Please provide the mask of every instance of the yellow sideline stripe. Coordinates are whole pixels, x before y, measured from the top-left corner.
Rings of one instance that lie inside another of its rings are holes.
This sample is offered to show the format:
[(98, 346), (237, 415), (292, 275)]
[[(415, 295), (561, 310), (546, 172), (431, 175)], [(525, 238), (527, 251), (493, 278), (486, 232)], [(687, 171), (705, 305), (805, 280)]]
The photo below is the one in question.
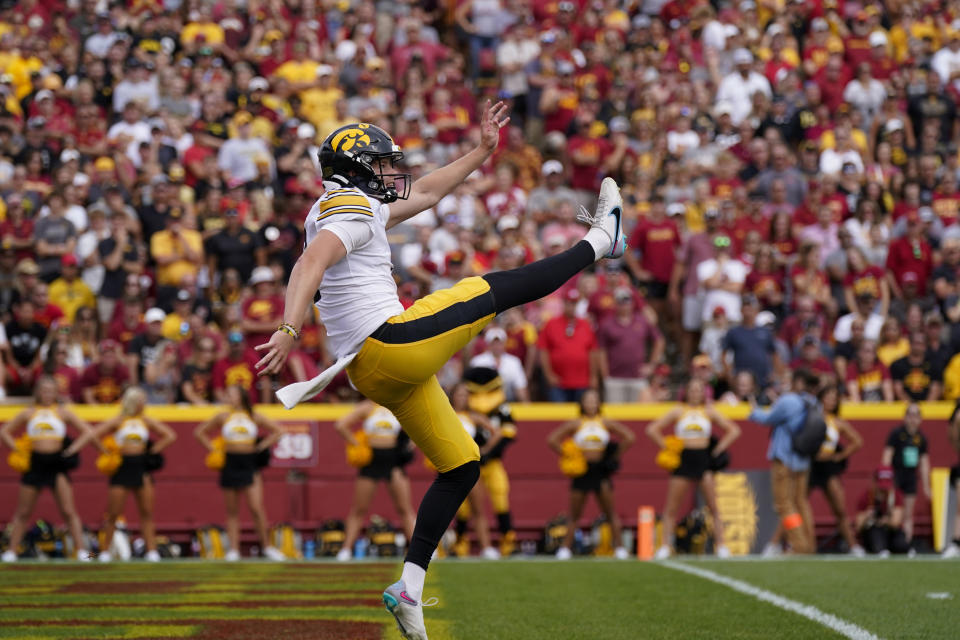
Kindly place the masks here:
[[(256, 410), (269, 418), (291, 421), (305, 420), (332, 421), (344, 416), (353, 408), (350, 404), (303, 404), (287, 411), (280, 404), (257, 405)], [(534, 421), (561, 421), (578, 417), (577, 405), (570, 403), (531, 403), (512, 405), (513, 414), (517, 420)], [(156, 405), (146, 408), (147, 415), (159, 420), (174, 422), (195, 422), (207, 420), (226, 408), (216, 406)], [(847, 403), (842, 406), (841, 416), (848, 419), (865, 420), (900, 420), (904, 415), (906, 404), (901, 402), (856, 404)], [(672, 403), (660, 403), (640, 404), (605, 405), (603, 414), (612, 420), (647, 421), (661, 416), (676, 405)], [(70, 405), (71, 410), (86, 421), (102, 421), (118, 415), (120, 411), (119, 405)], [(947, 420), (955, 405), (949, 402), (920, 403), (923, 417), (929, 420)], [(744, 404), (732, 406), (716, 404), (715, 408), (722, 414), (733, 419), (745, 420), (750, 408)], [(10, 420), (23, 409), (23, 405), (1, 405), (0, 410), (0, 421)]]

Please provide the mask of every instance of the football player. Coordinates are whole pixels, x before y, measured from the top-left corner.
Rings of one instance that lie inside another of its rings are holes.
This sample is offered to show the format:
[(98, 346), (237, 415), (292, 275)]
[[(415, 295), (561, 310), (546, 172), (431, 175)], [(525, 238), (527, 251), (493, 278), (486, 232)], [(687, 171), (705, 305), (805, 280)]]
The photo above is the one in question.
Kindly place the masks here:
[(256, 348), (264, 354), (257, 367), (261, 376), (280, 372), (297, 339), (308, 308), (319, 288), (318, 312), (338, 362), (293, 397), (277, 393), (287, 407), (313, 394), (339, 370), (346, 369), (353, 385), (366, 397), (392, 411), (415, 444), (439, 471), (421, 503), (400, 580), (386, 588), (382, 598), (406, 639), (426, 640), (421, 598), (427, 567), (439, 540), (480, 475), (480, 450), (463, 428), (435, 374), (500, 312), (550, 294), (579, 272), (603, 258), (620, 258), (627, 244), (622, 229), (622, 200), (616, 183), (608, 177), (601, 186), (596, 213), (581, 212), (581, 220), (591, 225), (582, 240), (564, 252), (519, 268), (461, 280), (452, 287), (432, 293), (405, 310), (399, 302), (386, 231), (438, 203), (486, 161), (499, 145), (500, 131), (509, 121), (504, 104), (499, 102), (482, 110), (479, 146), (457, 160), (410, 183), (410, 175), (394, 170), (404, 155), (386, 131), (362, 122), (341, 127), (329, 135), (321, 147), (319, 158), (326, 192), (312, 207), (305, 222), (307, 247), (294, 266), (287, 286), (283, 322), (267, 343)]

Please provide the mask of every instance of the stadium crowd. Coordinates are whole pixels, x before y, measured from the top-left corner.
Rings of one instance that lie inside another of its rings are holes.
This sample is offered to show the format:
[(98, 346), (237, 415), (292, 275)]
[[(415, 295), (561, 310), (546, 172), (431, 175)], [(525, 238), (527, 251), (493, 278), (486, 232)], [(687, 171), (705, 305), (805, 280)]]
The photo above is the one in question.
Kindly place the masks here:
[[(514, 266), (562, 250), (583, 233), (574, 218), (580, 206), (590, 207), (600, 179), (610, 174), (623, 186), (632, 248), (623, 260), (584, 275), (548, 299), (508, 314), (441, 377), (448, 388), (473, 356), (498, 365), (512, 399), (577, 400), (587, 387), (603, 388), (605, 401), (676, 400), (676, 380), (687, 373), (708, 383), (708, 396), (733, 401), (777, 396), (798, 366), (837, 378), (849, 400), (956, 399), (960, 394), (960, 206), (957, 100), (960, 96), (960, 2), (746, 1), (741, 2), (570, 0), (428, 2), (200, 1), (27, 0), (1, 3), (0, 18), (0, 341), (3, 394), (26, 397), (44, 370), (56, 376), (62, 397), (85, 403), (118, 401), (127, 385), (143, 385), (150, 403), (219, 401), (228, 385), (243, 384), (257, 401), (272, 401), (272, 387), (312, 376), (328, 362), (322, 326), (311, 320), (282, 380), (257, 383), (251, 346), (264, 342), (282, 319), (283, 285), (302, 244), (304, 215), (324, 189), (318, 173), (317, 147), (334, 128), (361, 119), (391, 131), (414, 178), (475, 145), (478, 104), (487, 97), (509, 101), (513, 119), (492, 161), (436, 206), (392, 231), (396, 279), (404, 304), (466, 276)], [(325, 392), (324, 400), (353, 399), (344, 379)]]

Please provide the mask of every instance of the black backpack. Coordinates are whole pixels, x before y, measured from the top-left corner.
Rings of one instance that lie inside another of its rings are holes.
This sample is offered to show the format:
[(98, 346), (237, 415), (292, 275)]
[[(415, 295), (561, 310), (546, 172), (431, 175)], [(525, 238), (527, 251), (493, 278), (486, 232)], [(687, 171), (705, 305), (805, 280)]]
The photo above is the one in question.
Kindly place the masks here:
[(827, 427), (822, 408), (816, 400), (805, 396), (803, 400), (806, 408), (806, 414), (801, 428), (792, 434), (792, 448), (798, 454), (805, 457), (811, 457), (817, 453), (826, 438)]

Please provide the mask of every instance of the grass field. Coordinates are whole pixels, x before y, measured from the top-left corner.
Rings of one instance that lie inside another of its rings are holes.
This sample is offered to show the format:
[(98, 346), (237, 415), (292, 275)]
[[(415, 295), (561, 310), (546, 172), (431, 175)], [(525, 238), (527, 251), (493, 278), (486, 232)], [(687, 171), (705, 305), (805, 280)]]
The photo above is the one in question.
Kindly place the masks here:
[[(425, 597), (438, 596), (439, 605), (425, 610), (431, 640), (586, 640), (783, 638), (798, 639), (843, 637), (830, 624), (854, 638), (960, 638), (960, 562), (925, 559), (858, 560), (817, 558), (768, 561), (681, 561), (665, 564), (587, 560), (567, 562), (510, 560), (492, 563), (453, 561), (436, 562), (427, 581)], [(0, 638), (38, 639), (171, 638), (220, 639), (375, 640), (400, 638), (379, 600), (383, 587), (397, 578), (397, 564), (360, 563), (351, 565), (324, 563), (273, 564), (258, 562), (229, 564), (181, 560), (157, 565), (127, 564), (24, 563), (0, 568)], [(801, 605), (805, 616), (783, 609), (787, 601)], [(827, 626), (809, 619), (827, 619)]]

